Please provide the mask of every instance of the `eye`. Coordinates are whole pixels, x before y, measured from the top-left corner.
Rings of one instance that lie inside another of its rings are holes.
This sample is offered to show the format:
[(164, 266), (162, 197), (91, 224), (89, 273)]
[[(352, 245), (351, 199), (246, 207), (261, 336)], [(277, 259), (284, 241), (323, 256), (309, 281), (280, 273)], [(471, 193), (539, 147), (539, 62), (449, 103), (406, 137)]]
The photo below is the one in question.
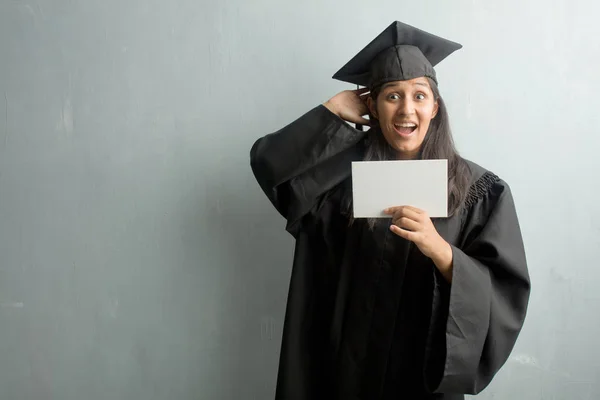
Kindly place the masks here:
[(422, 93), (419, 93), (415, 96), (417, 100), (424, 100), (426, 99), (426, 95)]
[(398, 94), (394, 93), (387, 95), (388, 100), (396, 100), (400, 99), (400, 96)]

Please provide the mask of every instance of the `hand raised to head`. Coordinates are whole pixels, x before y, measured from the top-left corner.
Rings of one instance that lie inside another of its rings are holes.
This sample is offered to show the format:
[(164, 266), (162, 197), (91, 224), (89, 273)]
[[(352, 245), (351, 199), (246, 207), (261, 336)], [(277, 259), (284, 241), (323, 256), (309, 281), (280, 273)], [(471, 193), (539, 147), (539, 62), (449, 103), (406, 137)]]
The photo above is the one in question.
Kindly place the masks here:
[(323, 104), (326, 107), (333, 113), (346, 121), (357, 124), (364, 125), (369, 125), (369, 120), (364, 118), (364, 116), (369, 114), (369, 110), (367, 104), (367, 99), (369, 95), (369, 91), (367, 87), (362, 89), (342, 91)]

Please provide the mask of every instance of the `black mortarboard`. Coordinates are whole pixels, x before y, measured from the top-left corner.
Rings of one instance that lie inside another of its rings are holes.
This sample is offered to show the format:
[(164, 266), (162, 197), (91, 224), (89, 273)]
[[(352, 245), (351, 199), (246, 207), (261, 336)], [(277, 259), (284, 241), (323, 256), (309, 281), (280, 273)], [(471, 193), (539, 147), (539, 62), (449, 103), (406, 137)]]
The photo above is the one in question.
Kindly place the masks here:
[(433, 67), (455, 51), (463, 47), (462, 45), (434, 35), (400, 22), (395, 21), (335, 74), (332, 78), (372, 89), (384, 83), (399, 80), (408, 80), (420, 77), (430, 77), (437, 83), (436, 73)]

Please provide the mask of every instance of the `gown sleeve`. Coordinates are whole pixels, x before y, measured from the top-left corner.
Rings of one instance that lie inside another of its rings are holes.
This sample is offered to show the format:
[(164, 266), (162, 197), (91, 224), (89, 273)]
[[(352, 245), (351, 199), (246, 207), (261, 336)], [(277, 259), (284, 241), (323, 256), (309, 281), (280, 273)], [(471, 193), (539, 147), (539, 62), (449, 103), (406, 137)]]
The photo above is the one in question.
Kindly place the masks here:
[(321, 195), (331, 189), (349, 175), (351, 161), (357, 157), (357, 143), (365, 136), (365, 132), (355, 129), (329, 110), (324, 105), (319, 105), (282, 129), (258, 139), (253, 145), (250, 152), (250, 163), (255, 178), (266, 195), (277, 210), (287, 221), (286, 229), (293, 235), (297, 235), (301, 219), (313, 208)]
[(467, 213), (462, 244), (453, 247), (453, 277), (450, 285), (435, 268), (433, 306), (425, 362), (425, 378), (428, 389), (436, 393), (452, 393), (477, 394), (489, 385), (494, 376), (508, 359), (524, 322), (530, 294), (530, 281), (521, 233), (513, 199), (509, 186), (493, 174), (487, 173), (475, 185), (475, 200)]

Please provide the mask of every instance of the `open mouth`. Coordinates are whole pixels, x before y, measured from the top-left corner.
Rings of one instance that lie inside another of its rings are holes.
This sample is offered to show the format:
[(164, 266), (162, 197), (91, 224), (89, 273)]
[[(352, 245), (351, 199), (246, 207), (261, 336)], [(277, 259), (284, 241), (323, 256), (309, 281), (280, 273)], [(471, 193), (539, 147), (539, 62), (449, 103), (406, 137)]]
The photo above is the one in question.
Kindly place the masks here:
[(411, 135), (417, 128), (417, 125), (413, 123), (401, 123), (399, 124), (394, 124), (395, 129), (400, 135), (405, 136)]

